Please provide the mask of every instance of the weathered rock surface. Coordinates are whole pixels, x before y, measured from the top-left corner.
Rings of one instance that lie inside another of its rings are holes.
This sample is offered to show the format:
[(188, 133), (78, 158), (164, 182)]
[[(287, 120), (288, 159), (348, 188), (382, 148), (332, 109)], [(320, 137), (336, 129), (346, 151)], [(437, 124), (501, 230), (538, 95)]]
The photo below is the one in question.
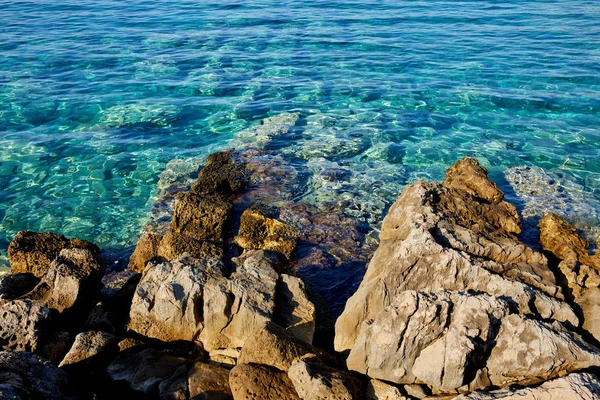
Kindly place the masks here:
[(46, 274), (34, 289), (23, 297), (38, 301), (59, 312), (74, 315), (87, 306), (91, 306), (90, 302), (99, 294), (104, 267), (93, 251), (80, 248), (62, 249), (58, 256), (51, 264)]
[(162, 236), (152, 233), (147, 233), (139, 239), (135, 249), (130, 258), (129, 267), (131, 269), (138, 272), (142, 272), (148, 262), (158, 257), (158, 250), (162, 237)]
[(285, 372), (280, 371), (276, 369), (261, 365), (238, 364), (230, 371), (229, 378), (229, 382), (234, 400), (301, 400), (296, 392), (292, 383)]
[(16, 274), (11, 274), (0, 277), (0, 300), (13, 300), (29, 292), (39, 283), (40, 279), (34, 275), (29, 273), (20, 273)]
[(225, 239), (232, 216), (233, 208), (233, 204), (229, 198), (216, 195), (209, 196), (192, 192), (188, 192), (178, 194), (176, 200), (172, 226), (174, 232), (181, 233), (193, 238), (200, 240), (208, 240), (216, 242), (221, 242)]
[(80, 332), (75, 338), (75, 341), (66, 355), (58, 366), (69, 372), (80, 374), (105, 368), (118, 351), (117, 341), (116, 337), (108, 333), (99, 331)]
[(229, 386), (229, 371), (224, 368), (201, 362), (197, 362), (192, 365), (187, 374), (187, 382), (189, 398), (199, 400), (223, 400), (232, 399), (231, 390)]
[(367, 385), (365, 392), (365, 399), (370, 400), (409, 400), (409, 397), (404, 396), (400, 390), (400, 389), (385, 382), (374, 379), (372, 379)]
[(51, 333), (51, 313), (48, 308), (36, 302), (28, 300), (15, 300), (10, 302), (0, 305), (0, 345), (2, 349), (35, 352), (41, 352)]
[(315, 355), (306, 355), (294, 361), (288, 372), (288, 375), (301, 399), (306, 400), (320, 400), (324, 399), (341, 400), (362, 399), (363, 390), (362, 383), (359, 379), (347, 372), (340, 371), (325, 365)]
[(67, 375), (61, 370), (48, 361), (36, 355), (26, 352), (0, 351), (0, 398), (5, 399), (38, 399), (61, 400), (70, 398), (68, 391), (68, 382)]
[(8, 254), (12, 272), (13, 274), (20, 273), (30, 273), (40, 278), (45, 274), (53, 260), (57, 257), (62, 250), (68, 248), (80, 248), (90, 250), (93, 254), (99, 251), (98, 247), (88, 242), (77, 239), (70, 240), (63, 236), (58, 234), (47, 232), (42, 232), (20, 231), (13, 239), (8, 249)]
[(600, 256), (596, 254), (590, 255), (588, 251), (590, 244), (584, 239), (580, 237), (575, 228), (564, 219), (554, 214), (548, 214), (539, 221), (540, 235), (540, 241), (544, 249), (552, 253), (561, 261), (558, 267), (565, 279), (569, 290), (574, 300), (580, 307), (583, 313), (583, 327), (594, 336), (596, 340), (600, 340), (600, 282)]
[(296, 248), (296, 241), (300, 234), (296, 229), (274, 218), (274, 211), (265, 206), (254, 205), (243, 212), (240, 219), (240, 228), (236, 241), (239, 246), (246, 250), (254, 250), (261, 249), (275, 251), (282, 253), (286, 258), (290, 259)]
[(315, 332), (317, 315), (315, 306), (308, 298), (304, 282), (300, 278), (285, 274), (281, 274), (278, 281), (276, 293), (277, 302), (275, 312), (275, 321), (280, 325), (285, 327), (291, 335), (307, 343), (312, 343)]
[(511, 389), (509, 388), (493, 391), (487, 393), (477, 392), (456, 397), (455, 400), (567, 400), (591, 400), (600, 398), (600, 380), (594, 375), (587, 373), (574, 373), (567, 376), (548, 381), (536, 387), (530, 388)]

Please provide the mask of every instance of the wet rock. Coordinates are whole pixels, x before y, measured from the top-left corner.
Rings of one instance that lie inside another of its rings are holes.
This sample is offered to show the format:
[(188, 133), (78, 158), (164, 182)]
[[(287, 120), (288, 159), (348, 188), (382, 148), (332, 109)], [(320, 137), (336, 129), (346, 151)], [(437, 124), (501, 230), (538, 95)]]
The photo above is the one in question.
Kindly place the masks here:
[(589, 243), (579, 236), (575, 228), (564, 219), (554, 214), (549, 214), (543, 217), (539, 223), (540, 233), (540, 240), (544, 249), (552, 253), (560, 260), (559, 269), (566, 281), (571, 295), (583, 312), (583, 328), (592, 334), (596, 339), (600, 341), (600, 328), (598, 311), (600, 310), (600, 256), (596, 254), (592, 255), (588, 253)]
[(208, 241), (198, 240), (184, 234), (177, 233), (170, 231), (164, 235), (159, 245), (157, 253), (158, 257), (168, 261), (172, 261), (185, 253), (189, 253), (193, 257), (198, 259), (216, 257), (223, 257), (223, 246)]
[(129, 316), (130, 320), (128, 328), (142, 335), (168, 342), (179, 340), (194, 341), (203, 328), (202, 312), (203, 287), (209, 276), (222, 274), (222, 264), (216, 259), (199, 260), (187, 257), (183, 257), (174, 261), (147, 265), (133, 298)]
[(0, 277), (0, 300), (13, 300), (29, 292), (38, 284), (40, 279), (34, 275), (29, 273), (21, 273), (17, 274), (13, 274)]
[(503, 200), (504, 196), (503, 192), (497, 188), (496, 184), (487, 178), (487, 170), (479, 165), (479, 162), (473, 158), (465, 157), (448, 169), (443, 185), (448, 188), (452, 188), (461, 190), (469, 194), (474, 197), (487, 201), (493, 204), (498, 204)]
[(288, 375), (293, 384), (296, 391), (302, 400), (314, 400), (329, 399), (334, 400), (363, 399), (362, 382), (357, 378), (346, 372), (340, 371), (324, 365), (318, 358), (313, 355), (307, 355), (296, 360), (289, 369)]
[(569, 331), (556, 321), (552, 324), (526, 318), (519, 315), (511, 315), (503, 319), (494, 347), (487, 361), (489, 379), (493, 385), (500, 387), (516, 384), (529, 385), (593, 366), (600, 366), (600, 352), (595, 348), (587, 343), (578, 335)]
[(229, 386), (229, 371), (225, 368), (201, 362), (196, 362), (190, 369), (187, 375), (188, 390), (190, 399), (205, 400), (225, 400), (232, 399), (231, 390)]
[(278, 281), (276, 295), (277, 303), (275, 313), (275, 319), (278, 324), (286, 328), (291, 335), (307, 343), (312, 343), (316, 327), (316, 310), (315, 306), (308, 298), (305, 287), (304, 282), (299, 278), (285, 274), (281, 274)]
[(99, 331), (80, 332), (75, 338), (75, 341), (66, 355), (59, 365), (59, 367), (68, 372), (77, 375), (81, 375), (92, 372), (96, 370), (103, 370), (117, 353), (118, 349), (116, 337), (108, 333)]
[(570, 306), (563, 302), (561, 289), (557, 284), (544, 256), (518, 241), (516, 236), (520, 231), (519, 218), (513, 206), (503, 201), (497, 204), (479, 201), (464, 191), (418, 181), (405, 189), (384, 219), (380, 236), (381, 242), (369, 265), (367, 272), (357, 292), (349, 299), (344, 312), (336, 324), (336, 350), (341, 351), (353, 348), (361, 322), (372, 319), (398, 295), (406, 290), (435, 290), (443, 288), (453, 290), (472, 290), (506, 298), (522, 313), (529, 313), (577, 324), (577, 318)]
[(211, 195), (216, 194), (229, 197), (235, 194), (241, 190), (246, 186), (248, 179), (243, 163), (238, 162), (234, 162), (232, 151), (224, 151), (211, 154), (207, 158), (205, 167), (199, 172), (198, 179), (192, 187), (191, 192), (198, 194), (207, 194)]
[(15, 236), (8, 249), (8, 254), (13, 274), (20, 273), (30, 273), (40, 278), (45, 274), (53, 260), (57, 257), (62, 250), (68, 248), (81, 248), (89, 250), (93, 253), (97, 253), (99, 251), (98, 247), (88, 242), (76, 239), (70, 240), (63, 236), (58, 234), (47, 232), (41, 232), (21, 231)]
[(71, 398), (68, 389), (68, 379), (65, 373), (50, 362), (36, 355), (27, 352), (3, 351), (0, 354), (0, 397), (7, 399), (37, 399), (60, 400)]
[(305, 342), (299, 340), (288, 332), (275, 323), (271, 322), (256, 329), (246, 340), (240, 354), (238, 362), (244, 364), (261, 364), (271, 366), (283, 371), (288, 371), (294, 360), (307, 354), (316, 354), (323, 359), (332, 363), (331, 357), (327, 353), (312, 346)]
[(143, 271), (148, 261), (155, 259), (158, 255), (158, 248), (162, 237), (158, 235), (150, 233), (147, 233), (140, 238), (133, 253), (130, 258), (129, 264), (129, 268), (135, 271), (139, 272)]
[(294, 228), (281, 222), (274, 218), (273, 211), (263, 206), (254, 205), (254, 206), (244, 211), (241, 217), (239, 233), (236, 239), (237, 244), (245, 250), (256, 250), (261, 249), (275, 251), (282, 253), (289, 259), (296, 248), (296, 241), (299, 236), (299, 232)]
[(104, 266), (95, 253), (86, 249), (75, 248), (71, 249), (63, 249), (52, 263), (46, 274), (35, 288), (23, 297), (39, 301), (62, 314), (79, 318), (81, 312), (92, 306), (91, 302), (99, 293), (101, 285), (101, 278), (104, 271)]
[(489, 392), (476, 392), (466, 395), (462, 395), (455, 398), (455, 400), (562, 400), (566, 399), (573, 400), (588, 400), (600, 398), (600, 380), (594, 375), (587, 373), (574, 373), (557, 379), (545, 382), (539, 386), (531, 388), (509, 388), (497, 390)]
[(479, 295), (475, 296), (464, 293), (444, 291), (427, 293), (421, 292), (405, 291), (394, 298), (391, 304), (376, 316), (374, 320), (364, 324), (347, 360), (348, 368), (373, 377), (395, 383), (410, 384), (419, 381), (443, 390), (453, 390), (469, 383), (473, 378), (474, 371), (485, 366), (485, 355), (491, 348), (500, 320), (509, 313), (509, 306), (506, 302), (488, 295)]
[(262, 365), (239, 364), (230, 371), (229, 382), (234, 400), (301, 400), (296, 392), (292, 383), (285, 372)]
[[(179, 368), (187, 363), (186, 359), (180, 357), (176, 357), (151, 348), (144, 348), (144, 346), (137, 345), (127, 348), (130, 344), (124, 344), (122, 347), (120, 342), (118, 346), (124, 348), (115, 359), (111, 362), (107, 368), (107, 374), (114, 382), (123, 384), (132, 391), (151, 397), (158, 397), (159, 391), (159, 386), (177, 374)], [(167, 390), (163, 387), (163, 393)]]
[(403, 395), (399, 388), (391, 385), (382, 381), (372, 379), (367, 385), (365, 392), (365, 399), (370, 400), (409, 400), (410, 398)]
[(174, 213), (172, 223), (172, 228), (175, 233), (181, 233), (193, 238), (200, 240), (207, 240), (215, 242), (221, 242), (225, 239), (229, 232), (229, 225), (233, 210), (233, 205), (230, 199), (215, 195), (200, 195), (193, 192), (186, 192), (177, 195)]
[(53, 332), (52, 331), (52, 324), (51, 311), (46, 307), (36, 302), (29, 300), (16, 300), (0, 305), (0, 345), (2, 349), (35, 352), (40, 353)]

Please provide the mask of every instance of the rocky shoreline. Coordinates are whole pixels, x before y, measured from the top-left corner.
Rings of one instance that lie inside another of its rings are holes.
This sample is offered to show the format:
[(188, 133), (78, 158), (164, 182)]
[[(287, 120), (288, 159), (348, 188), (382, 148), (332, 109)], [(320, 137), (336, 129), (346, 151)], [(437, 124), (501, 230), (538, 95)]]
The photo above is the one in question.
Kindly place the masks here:
[[(166, 184), (125, 270), (110, 269), (94, 244), (53, 233), (19, 232), (8, 247), (12, 274), (0, 278), (0, 397), (13, 399), (146, 398), (177, 399), (537, 399), (600, 399), (600, 327), (596, 316), (600, 303), (600, 257), (589, 253), (590, 244), (565, 219), (550, 213), (539, 220), (540, 237), (536, 247), (519, 240), (523, 225), (518, 212), (474, 158), (464, 158), (448, 169), (443, 184), (418, 181), (404, 189), (384, 218), (377, 243), (341, 202), (317, 206), (297, 201), (294, 189), (304, 176), (272, 150), (250, 149), (211, 154), (193, 182), (175, 176)], [(339, 172), (332, 170), (322, 175), (333, 180)]]

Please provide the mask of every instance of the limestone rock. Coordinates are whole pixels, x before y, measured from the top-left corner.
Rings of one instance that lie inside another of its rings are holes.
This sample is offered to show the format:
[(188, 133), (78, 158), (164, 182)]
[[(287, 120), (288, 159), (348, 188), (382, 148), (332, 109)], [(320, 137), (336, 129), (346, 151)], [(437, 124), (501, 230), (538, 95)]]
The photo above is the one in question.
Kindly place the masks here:
[(134, 295), (130, 311), (130, 320), (128, 328), (142, 335), (168, 342), (179, 340), (194, 341), (204, 327), (202, 317), (203, 287), (209, 276), (218, 276), (222, 274), (222, 263), (216, 259), (199, 260), (187, 257), (183, 257), (174, 261), (148, 265), (144, 271), (143, 275)]
[(274, 212), (266, 207), (257, 205), (245, 210), (241, 217), (239, 233), (236, 239), (239, 246), (246, 250), (259, 249), (270, 250), (279, 252), (283, 254), (289, 259), (296, 248), (296, 241), (299, 236), (299, 232), (294, 228), (274, 218)]
[(61, 250), (59, 255), (52, 263), (46, 274), (35, 288), (23, 297), (39, 301), (61, 313), (75, 314), (86, 307), (89, 303), (99, 292), (101, 284), (101, 278), (104, 268), (101, 262), (93, 252), (86, 249), (75, 248)]
[(455, 398), (455, 400), (567, 400), (591, 400), (600, 398), (600, 380), (596, 376), (589, 373), (574, 373), (557, 379), (545, 382), (539, 386), (531, 388), (530, 387), (515, 389), (507, 388), (489, 392), (476, 392), (466, 395), (462, 395)]
[(129, 264), (129, 268), (135, 271), (139, 272), (143, 271), (148, 261), (152, 260), (158, 256), (158, 248), (162, 237), (152, 233), (147, 233), (139, 239), (135, 249), (130, 258)]
[(287, 372), (295, 359), (308, 354), (316, 354), (326, 361), (330, 361), (330, 357), (325, 352), (314, 347), (294, 337), (288, 332), (273, 322), (270, 322), (265, 325), (260, 327), (251, 334), (245, 342), (240, 354), (238, 362), (246, 364), (259, 364), (268, 365)]
[(382, 381), (372, 379), (368, 384), (365, 393), (365, 398), (368, 400), (409, 400), (409, 397), (404, 396), (401, 392), (399, 388), (391, 385)]
[(306, 400), (320, 400), (324, 399), (337, 400), (349, 400), (354, 399), (358, 400), (363, 398), (362, 383), (359, 379), (348, 373), (326, 366), (314, 355), (306, 355), (294, 361), (288, 372), (288, 375), (301, 399)]
[(247, 183), (247, 178), (243, 163), (235, 162), (232, 157), (232, 151), (223, 151), (208, 155), (206, 162), (206, 166), (199, 171), (197, 182), (193, 185), (192, 192), (200, 194), (216, 194), (223, 195), (227, 197), (231, 196), (243, 189)]
[(0, 300), (13, 300), (29, 292), (38, 284), (40, 279), (29, 273), (19, 273), (15, 274), (5, 275), (0, 278)]
[(116, 355), (118, 350), (116, 337), (108, 333), (99, 331), (80, 332), (75, 338), (75, 340), (69, 351), (59, 365), (59, 367), (76, 374), (80, 374), (86, 372), (106, 367), (114, 355)]
[(157, 256), (168, 261), (172, 261), (185, 253), (189, 253), (193, 257), (198, 258), (223, 257), (223, 250), (222, 246), (216, 244), (208, 241), (199, 240), (183, 234), (170, 231), (164, 235), (158, 247)]
[(560, 376), (566, 373), (580, 370), (594, 366), (600, 366), (600, 351), (587, 343), (578, 335), (569, 331), (557, 322), (551, 324), (526, 318), (519, 315), (511, 315), (503, 319), (496, 340), (496, 344), (487, 361), (487, 367), (490, 381), (493, 385), (501, 387), (513, 384), (529, 385)]
[(20, 231), (14, 238), (8, 248), (8, 254), (12, 272), (13, 274), (20, 273), (31, 273), (37, 277), (41, 278), (46, 272), (52, 262), (64, 248), (84, 248), (96, 253), (100, 250), (91, 243), (76, 239), (70, 240), (63, 236), (58, 234), (47, 232), (42, 232)]
[(232, 399), (231, 390), (229, 386), (229, 371), (224, 368), (201, 362), (195, 362), (187, 374), (187, 380), (189, 395), (189, 399), (206, 400), (223, 400)]
[(157, 396), (159, 391), (159, 385), (174, 376), (182, 365), (186, 364), (187, 360), (164, 353), (157, 350), (137, 345), (129, 348), (124, 344), (124, 349), (119, 354), (107, 367), (107, 375), (115, 382), (120, 382), (124, 384), (133, 391), (148, 396)]
[(0, 351), (0, 398), (7, 399), (36, 399), (61, 400), (70, 398), (68, 391), (68, 382), (67, 375), (61, 370), (48, 361), (36, 355), (26, 352)]
[(496, 184), (487, 179), (487, 170), (479, 165), (478, 160), (468, 157), (467, 156), (450, 167), (446, 173), (446, 177), (442, 186), (462, 190), (477, 198), (488, 201), (493, 204), (498, 204), (503, 200), (504, 196), (503, 192), (497, 188)]
[(275, 319), (277, 323), (287, 329), (291, 335), (307, 343), (312, 343), (316, 327), (316, 309), (314, 305), (308, 298), (304, 283), (301, 279), (285, 274), (281, 274), (278, 281), (276, 295), (277, 303), (275, 313)]
[(234, 400), (301, 400), (296, 392), (292, 383), (286, 373), (263, 365), (238, 364), (230, 371), (229, 382)]
[(16, 300), (0, 305), (0, 345), (2, 349), (24, 351), (41, 353), (47, 341), (53, 332), (51, 332), (52, 328), (51, 312), (48, 308), (36, 302), (28, 300)]
[(335, 348), (340, 352), (353, 347), (363, 321), (371, 320), (397, 296), (405, 290), (430, 290), (447, 289), (460, 291), (470, 290), (507, 298), (522, 313), (538, 314), (542, 317), (565, 321), (577, 325), (578, 320), (570, 306), (561, 300), (562, 293), (547, 265), (547, 261), (543, 255), (519, 242), (515, 235), (520, 231), (518, 216), (513, 206), (503, 201), (497, 204), (478, 201), (466, 192), (447, 188), (434, 184), (419, 181), (405, 189), (384, 219), (380, 236), (381, 242), (370, 263), (366, 274), (357, 292), (348, 300), (345, 310), (336, 323)]
[(180, 233), (199, 240), (207, 240), (217, 242), (223, 241), (227, 236), (232, 215), (233, 207), (231, 200), (222, 196), (198, 194), (191, 192), (177, 194), (172, 223), (173, 232)]
[(565, 278), (574, 300), (580, 307), (584, 315), (583, 327), (600, 341), (600, 326), (598, 322), (600, 306), (600, 255), (596, 254), (592, 255), (588, 253), (589, 243), (584, 239), (580, 237), (575, 228), (564, 219), (554, 214), (548, 214), (541, 219), (539, 223), (541, 243), (544, 249), (551, 252), (560, 259), (559, 268)]
[(485, 366), (483, 355), (488, 352), (501, 319), (509, 313), (509, 304), (502, 300), (491, 296), (444, 291), (427, 293), (410, 291), (406, 291), (395, 297), (391, 304), (376, 316), (374, 320), (363, 324), (358, 339), (347, 360), (348, 368), (375, 378), (397, 383), (410, 384), (420, 381), (443, 390), (453, 390), (469, 383), (474, 377), (474, 371)]

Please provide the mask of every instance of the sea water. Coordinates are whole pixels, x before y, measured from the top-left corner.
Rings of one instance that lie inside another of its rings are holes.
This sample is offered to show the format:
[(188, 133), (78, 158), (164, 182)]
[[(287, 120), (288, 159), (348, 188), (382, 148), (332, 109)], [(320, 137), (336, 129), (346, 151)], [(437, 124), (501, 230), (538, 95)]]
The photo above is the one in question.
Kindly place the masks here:
[[(160, 174), (172, 159), (201, 161), (208, 153), (234, 145), (253, 146), (245, 135), (263, 119), (289, 112), (300, 113), (302, 132), (294, 141), (277, 143), (277, 149), (314, 175), (299, 199), (314, 202), (341, 198), (355, 200), (373, 220), (378, 220), (403, 186), (418, 178), (441, 180), (445, 169), (464, 155), (477, 157), (515, 202), (544, 189), (530, 185), (558, 185), (559, 209), (577, 206), (591, 225), (600, 224), (600, 3), (586, 0), (426, 0), (276, 0), (128, 0), (12, 0), (0, 2), (0, 260), (13, 236), (20, 230), (52, 231), (93, 241), (103, 248), (126, 250), (135, 244), (139, 230), (148, 220)], [(343, 185), (317, 179), (326, 168), (344, 168), (352, 173)], [(532, 167), (533, 178), (517, 173), (518, 189), (503, 175), (508, 168)], [(562, 179), (544, 178), (545, 174), (558, 174)]]

